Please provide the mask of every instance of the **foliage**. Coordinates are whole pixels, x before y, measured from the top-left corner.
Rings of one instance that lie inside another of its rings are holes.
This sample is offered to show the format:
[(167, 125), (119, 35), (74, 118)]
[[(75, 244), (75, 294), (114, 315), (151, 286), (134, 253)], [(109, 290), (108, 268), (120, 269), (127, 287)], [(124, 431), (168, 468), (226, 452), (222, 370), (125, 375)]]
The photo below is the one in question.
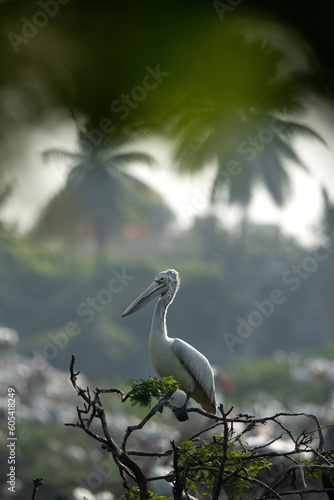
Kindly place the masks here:
[[(148, 251), (132, 260), (125, 252), (130, 243), (123, 241), (118, 254), (113, 254), (96, 269), (94, 256), (41, 245), (10, 232), (0, 241), (0, 315), (2, 324), (17, 330), (20, 336), (19, 353), (31, 355), (33, 349), (40, 351), (50, 342), (49, 334), (61, 336), (68, 322), (75, 321), (81, 330), (80, 335), (73, 337), (51, 362), (58, 368), (66, 369), (71, 352), (75, 351), (85, 365), (86, 374), (90, 379), (105, 382), (109, 376), (117, 377), (120, 382), (149, 372), (146, 340), (149, 332), (150, 310), (144, 311), (126, 324), (119, 319), (129, 300), (129, 289), (112, 297), (111, 303), (95, 312), (93, 321), (87, 322), (88, 316), (78, 315), (78, 305), (87, 303), (87, 298), (98, 299), (100, 290), (106, 289), (113, 270), (120, 272), (124, 269), (132, 276), (133, 296), (141, 294), (143, 283), (149, 283), (159, 270), (171, 266), (180, 271), (181, 286), (178, 298), (170, 309), (168, 327), (172, 337), (180, 336), (193, 344), (210, 359), (213, 364), (223, 368), (236, 382), (240, 390), (240, 398), (256, 395), (251, 386), (261, 393), (270, 392), (274, 397), (286, 400), (293, 389), (288, 380), (288, 371), (272, 357), (275, 351), (300, 352), (302, 347), (309, 350), (323, 346), (323, 356), (328, 357), (327, 347), (332, 337), (334, 311), (331, 301), (333, 294), (333, 253), (327, 252), (328, 259), (320, 262), (316, 271), (300, 282), (299, 288), (293, 292), (281, 281), (284, 271), (296, 276), (293, 269), (314, 255), (291, 240), (278, 239), (267, 232), (250, 227), (245, 240), (232, 234), (225, 235), (223, 242), (218, 227), (213, 235), (215, 251), (214, 262), (199, 256), (201, 236), (194, 230), (190, 231), (179, 246), (176, 242), (164, 256), (158, 256), (157, 247), (150, 242)], [(277, 307), (249, 337), (234, 346), (234, 353), (230, 352), (222, 337), (225, 332), (235, 334), (239, 316), (246, 321), (249, 314), (256, 309), (253, 302), (267, 300), (275, 288), (280, 288), (286, 295), (285, 303)], [(298, 384), (298, 393), (303, 401), (324, 402), (324, 386), (304, 385), (305, 392), (301, 394), (302, 384)], [(267, 359), (252, 371), (251, 362), (260, 356)], [(282, 385), (275, 372), (280, 374), (287, 383)], [(187, 245), (185, 253), (180, 255), (180, 245)], [(319, 253), (326, 256), (326, 249), (319, 246)], [(243, 370), (249, 371), (249, 377), (242, 377)]]
[[(107, 3), (100, 0), (94, 4), (77, 2), (70, 3), (44, 27), (38, 31), (38, 40), (27, 46), (23, 43), (18, 46), (19, 57), (13, 57), (14, 52), (9, 39), (1, 53), (4, 72), (3, 85), (11, 81), (24, 103), (31, 101), (31, 106), (24, 106), (25, 114), (32, 120), (44, 112), (50, 102), (64, 108), (71, 102), (82, 113), (92, 118), (91, 134), (97, 142), (105, 131), (115, 126), (124, 128), (129, 123), (155, 122), (171, 109), (179, 110), (186, 96), (197, 91), (199, 95), (226, 95), (226, 101), (251, 106), (259, 101), (269, 105), (281, 100), (284, 94), (273, 91), (267, 84), (272, 76), (271, 67), (263, 56), (264, 49), (260, 44), (256, 52), (244, 48), (243, 38), (234, 25), (231, 30), (231, 24), (241, 17), (239, 26), (243, 27), (245, 11), (243, 5), (237, 8), (229, 7), (223, 22), (211, 2), (173, 2), (168, 6), (149, 1), (143, 7), (132, 1), (130, 11), (121, 3)], [(331, 25), (324, 26), (325, 20), (330, 18), (332, 12), (328, 4), (320, 13), (305, 7), (294, 9), (285, 2), (275, 2), (275, 7), (259, 1), (251, 3), (255, 9), (248, 10), (247, 27), (256, 32), (262, 11), (277, 14), (279, 18), (288, 18), (287, 25), (298, 25), (298, 31), (312, 37), (311, 44), (319, 46), (320, 35), (322, 43), (319, 55), (322, 61), (332, 43)], [(21, 0), (16, 2), (1, 2), (1, 15), (4, 20), (3, 34), (18, 32), (22, 16), (32, 19), (37, 8), (34, 2)], [(142, 83), (147, 65), (156, 66), (159, 62), (162, 71), (169, 74), (160, 85), (147, 92), (147, 98), (132, 99), (123, 114), (120, 104), (123, 94), (131, 94), (132, 89)], [(34, 72), (39, 78), (39, 84), (36, 88), (17, 71), (23, 59), (30, 72)], [(290, 44), (300, 50), (303, 56), (309, 53), (295, 40), (293, 29), (287, 32)], [(63, 67), (70, 67), (68, 77), (59, 78), (59, 68), (49, 62), (62, 61)], [(317, 16), (317, 25), (324, 29), (313, 31), (309, 21)], [(97, 20), (96, 26), (92, 26), (90, 32), (86, 33), (85, 27), (93, 17)], [(320, 63), (314, 66), (323, 77), (328, 75)], [(81, 18), (83, 23), (73, 29), (73, 20)], [(49, 52), (40, 51), (49, 40)], [(273, 23), (271, 29), (281, 33), (280, 28)], [(332, 63), (331, 56), (326, 58), (326, 64)], [(173, 40), (169, 35), (173, 28)], [(113, 43), (109, 44), (111, 32)], [(308, 75), (304, 75), (304, 86)], [(108, 118), (110, 124), (104, 125)]]
[(127, 173), (125, 168), (134, 163), (144, 163), (150, 165), (154, 164), (154, 158), (149, 154), (136, 151), (120, 151), (123, 142), (118, 137), (108, 136), (108, 141), (99, 147), (90, 143), (87, 133), (84, 129), (80, 129), (78, 142), (80, 147), (79, 152), (72, 152), (54, 149), (44, 151), (43, 156), (45, 160), (54, 159), (71, 166), (65, 185), (48, 203), (42, 212), (31, 234), (40, 239), (48, 239), (70, 243), (97, 244), (97, 249), (101, 251), (112, 238), (120, 234), (121, 228), (126, 224), (140, 224), (148, 230), (155, 226), (162, 225), (172, 219), (172, 213), (165, 205), (159, 195), (143, 183)]
[(5, 178), (4, 171), (1, 167), (0, 170), (0, 210), (6, 202), (10, 196), (13, 190), (13, 184), (7, 182)]
[(131, 379), (126, 383), (131, 387), (131, 391), (126, 395), (131, 401), (132, 406), (139, 404), (139, 406), (150, 408), (152, 399), (163, 398), (169, 398), (179, 387), (179, 385), (172, 376), (161, 378), (153, 377), (148, 375), (146, 380), (142, 379), (137, 380)]
[[(125, 500), (139, 500), (141, 499), (140, 492), (138, 487), (132, 487), (127, 490), (127, 492), (121, 497)], [(149, 499), (147, 500), (168, 500), (168, 497), (164, 496), (161, 496), (151, 492), (149, 492)]]
[[(216, 490), (219, 478), (223, 471), (221, 466), (223, 460), (225, 469), (228, 473), (223, 488), (230, 500), (232, 500), (243, 497), (244, 490), (251, 487), (248, 478), (256, 477), (262, 469), (270, 468), (271, 464), (266, 458), (259, 457), (251, 451), (248, 452), (242, 445), (240, 441), (240, 436), (233, 436), (225, 438), (223, 434), (213, 436), (211, 441), (204, 440), (196, 444), (192, 441), (186, 441), (182, 443), (178, 449), (177, 470), (173, 472), (179, 475), (184, 482), (186, 490), (192, 489), (199, 495), (199, 485), (205, 486), (207, 492), (212, 492)], [(211, 493), (205, 493), (210, 499)]]
[[(284, 119), (279, 119), (276, 111), (256, 109), (248, 112), (244, 109), (226, 109), (224, 94), (208, 105), (190, 111), (179, 119), (177, 130), (179, 145), (176, 156), (183, 170), (192, 172), (201, 170), (210, 161), (215, 163), (215, 175), (211, 189), (211, 202), (218, 201), (222, 194), (226, 197), (229, 203), (247, 207), (251, 202), (255, 186), (261, 183), (278, 206), (282, 206), (286, 202), (290, 186), (289, 168), (285, 165), (286, 158), (307, 170), (291, 145), (291, 141), (295, 135), (303, 135), (324, 142), (322, 138), (312, 128)], [(269, 70), (270, 78), (267, 86), (282, 86), (282, 80), (272, 79), (272, 75), (277, 73), (277, 58), (269, 51), (264, 50), (264, 56), (274, 66)], [(285, 106), (284, 115), (290, 110)], [(262, 142), (262, 132), (266, 136)]]
[[(189, 119), (181, 125), (181, 132), (187, 136), (193, 159), (201, 163), (204, 157), (215, 160), (218, 146), (219, 167), (213, 188), (224, 186), (225, 164), (250, 134), (269, 140), (264, 130), (274, 110), (297, 107), (296, 97), (312, 76), (318, 89), (327, 78), (327, 68), (333, 68), (332, 46), (333, 34), (329, 4), (323, 9), (315, 9), (312, 3), (300, 5), (282, 2), (237, 2), (224, 14), (215, 8), (217, 2), (196, 2), (148, 3), (144, 9), (141, 3), (103, 2), (70, 2), (65, 7), (51, 1), (45, 25), (37, 27), (36, 1), (1, 2), (3, 45), (1, 49), (3, 76), (1, 83), (2, 111), (0, 122), (3, 150), (2, 159), (7, 168), (18, 165), (29, 168), (28, 139), (46, 116), (62, 116), (69, 103), (88, 117), (86, 145), (90, 147), (108, 136), (104, 128), (114, 124), (118, 130), (144, 126), (166, 131), (180, 111)], [(95, 299), (106, 286), (111, 268), (126, 266), (136, 277), (138, 285), (167, 261), (180, 264), (185, 285), (182, 305), (171, 319), (171, 331), (189, 333), (199, 349), (205, 348), (214, 363), (229, 370), (235, 360), (222, 341), (223, 331), (235, 332), (237, 317), (247, 318), (253, 309), (254, 300), (265, 301), (273, 288), (283, 288), (282, 272), (296, 263), (300, 269), (308, 252), (297, 247), (294, 261), (285, 258), (283, 245), (277, 245), (278, 251), (253, 250), (245, 239), (233, 243), (233, 238), (203, 231), (196, 240), (189, 231), (183, 258), (178, 255), (179, 247), (168, 234), (146, 242), (139, 257), (137, 240), (123, 240), (112, 258), (93, 271), (89, 255), (72, 258), (67, 252), (34, 247), (26, 238), (17, 238), (0, 223), (0, 316), (2, 324), (16, 328), (20, 335), (19, 350), (31, 356), (35, 351), (57, 353), (51, 362), (64, 368), (71, 351), (77, 352), (90, 376), (107, 379), (111, 375), (124, 376), (128, 369), (145, 372), (145, 345), (133, 332), (146, 333), (145, 315), (139, 317), (134, 326), (126, 328), (117, 321), (124, 296), (113, 296), (113, 303), (99, 310), (90, 324), (78, 313), (78, 306), (91, 296)], [(250, 359), (260, 354), (269, 355), (276, 349), (300, 350), (300, 344), (308, 348), (332, 339), (333, 311), (333, 265), (330, 258), (326, 261), (316, 261), (317, 272), (309, 272), (297, 291), (284, 288), (287, 300), (247, 339), (236, 346), (236, 355)], [(54, 201), (56, 215), (61, 212), (61, 224), (71, 224), (68, 234), (71, 238), (79, 230), (94, 236), (101, 248), (125, 220), (144, 219), (156, 223), (148, 216), (159, 213), (159, 221), (168, 220), (169, 214), (160, 207), (159, 200), (140, 183), (127, 179), (124, 184), (131, 185), (131, 201), (144, 194), (149, 203), (133, 207), (125, 216), (110, 203), (108, 216), (101, 192), (114, 202), (118, 199), (130, 207), (121, 189), (109, 190), (110, 175), (100, 171), (97, 178), (84, 183), (83, 194), (72, 197), (63, 191)], [(301, 400), (323, 403), (330, 387), (321, 377), (309, 384), (290, 384), (285, 364), (271, 363), (266, 360), (260, 367), (248, 368), (238, 380), (239, 397), (256, 398), (249, 381), (283, 400), (292, 392)], [(284, 202), (288, 176), (277, 161), (277, 153), (299, 160), (282, 137), (272, 136), (273, 159), (263, 156), (257, 167), (237, 175), (230, 197), (243, 203), (249, 202), (252, 187), (260, 177), (278, 203)], [(249, 34), (261, 32), (260, 12), (269, 13), (273, 38), (287, 40), (288, 58), (269, 50), (261, 42), (240, 36), (240, 26), (247, 25)], [(285, 73), (294, 55), (305, 60), (312, 74), (289, 74), (288, 85), (274, 80), (278, 66)], [(324, 223), (327, 234), (332, 224), (333, 208), (324, 191), (326, 214)], [(71, 339), (64, 334), (64, 326), (73, 321), (78, 324), (80, 335)], [(309, 128), (281, 121), (286, 133), (307, 132)], [(96, 159), (86, 154), (81, 164), (81, 174), (88, 171)], [(10, 190), (3, 182), (0, 188), (0, 209), (7, 200)], [(298, 31), (286, 30), (287, 39), (274, 20), (280, 18), (280, 25), (298, 26)], [(85, 213), (84, 224), (73, 224), (73, 202), (79, 218)], [(152, 80), (152, 71), (159, 75), (160, 69), (163, 74), (162, 82)], [(298, 43), (297, 31), (303, 33), (309, 43)], [(89, 203), (95, 208), (95, 223), (90, 218)], [(123, 257), (133, 250), (136, 258), (129, 262)], [(129, 106), (116, 106), (135, 95)], [(235, 113), (243, 113), (245, 120), (235, 121)], [(37, 451), (33, 442), (26, 453)], [(242, 159), (247, 162), (246, 151), (242, 146)], [(44, 218), (44, 231), (52, 228)], [(201, 149), (203, 138), (212, 140)], [(228, 154), (223, 149), (233, 143), (233, 147)], [(149, 76), (150, 88), (142, 86)], [(55, 130), (63, 118), (56, 118)], [(166, 110), (172, 119), (165, 122)], [(157, 259), (162, 247), (166, 253)], [(91, 193), (93, 184), (98, 195)], [(143, 394), (137, 404), (145, 401)], [(212, 260), (217, 264), (213, 273)]]
[[(187, 412), (198, 412), (211, 420), (211, 426), (198, 431), (193, 437), (182, 441), (177, 445), (172, 441), (172, 448), (161, 451), (155, 451), (153, 443), (149, 442), (149, 449), (129, 449), (128, 444), (130, 436), (135, 432), (144, 431), (145, 425), (154, 417), (156, 413), (169, 405), (167, 397), (162, 405), (154, 407), (137, 425), (127, 426), (121, 444), (117, 444), (109, 427), (101, 398), (102, 394), (118, 394), (124, 403), (130, 398), (131, 393), (125, 394), (119, 389), (106, 389), (96, 388), (93, 396), (88, 386), (85, 390), (76, 384), (79, 372), (74, 372), (75, 359), (73, 355), (70, 370), (70, 376), (73, 387), (84, 402), (84, 408), (77, 407), (78, 422), (65, 425), (79, 428), (101, 444), (103, 449), (111, 453), (123, 482), (123, 486), (127, 491), (124, 498), (128, 500), (146, 500), (160, 498), (153, 495), (148, 488), (149, 481), (144, 471), (143, 461), (158, 457), (173, 457), (170, 472), (162, 476), (150, 478), (150, 480), (164, 480), (172, 485), (171, 492), (175, 500), (181, 499), (183, 493), (187, 496), (193, 491), (199, 499), (207, 496), (213, 500), (218, 500), (221, 491), (224, 490), (229, 500), (247, 498), (246, 491), (251, 490), (251, 495), (260, 490), (263, 498), (282, 498), (277, 489), (288, 475), (299, 469), (305, 485), (304, 473), (311, 472), (316, 483), (315, 493), (324, 491), (322, 485), (316, 484), (327, 474), (333, 472), (333, 450), (324, 451), (324, 437), (316, 415), (301, 413), (277, 413), (269, 417), (257, 418), (250, 415), (241, 414), (231, 417), (232, 407), (227, 413), (221, 404), (219, 409), (221, 416), (208, 414), (196, 408), (189, 408)], [(276, 428), (270, 441), (260, 446), (247, 446), (245, 435), (253, 430), (259, 424), (266, 424), (270, 422)], [(260, 479), (261, 472), (272, 470), (272, 460), (278, 458), (293, 462), (293, 466), (284, 468), (277, 482)], [(289, 429), (284, 419), (303, 416), (316, 424), (316, 428), (310, 431), (304, 430), (296, 435)], [(285, 451), (274, 451), (270, 446), (284, 436), (290, 442)], [(130, 381), (134, 392), (139, 388), (139, 394), (145, 385), (145, 381), (136, 382)], [(291, 491), (283, 491), (285, 495), (289, 496), (302, 491), (295, 486)], [(223, 427), (223, 433), (209, 433), (209, 438), (205, 435), (219, 427)], [(236, 432), (234, 427), (240, 424), (243, 428), (242, 432)], [(148, 379), (146, 386), (151, 390), (152, 380)], [(136, 489), (129, 484), (130, 480), (136, 483)], [(312, 445), (317, 439), (319, 444)], [(139, 401), (143, 402), (142, 393)], [(314, 475), (317, 470), (319, 475)]]
[[(64, 428), (62, 422), (52, 422), (44, 420), (44, 412), (42, 407), (37, 407), (36, 412), (36, 420), (32, 422), (20, 418), (19, 429), (19, 440), (18, 449), (20, 468), (20, 480), (24, 486), (15, 497), (20, 500), (25, 500), (31, 488), (31, 479), (37, 475), (45, 478), (45, 485), (36, 495), (36, 500), (40, 498), (54, 498), (62, 491), (68, 495), (78, 482), (78, 473), (80, 469), (80, 481), (87, 478), (95, 467), (95, 460), (92, 456), (90, 442), (68, 429), (67, 436), (64, 440)], [(6, 450), (2, 449), (0, 456), (2, 461), (7, 461)], [(103, 460), (103, 455), (98, 450), (96, 454)], [(1, 475), (1, 482), (5, 476), (5, 468)], [(20, 408), (20, 415), (24, 413), (23, 404)], [(115, 475), (117, 468), (113, 465)]]
[(291, 402), (312, 403), (321, 406), (326, 405), (332, 387), (331, 370), (325, 368), (334, 362), (334, 343), (328, 343), (325, 348), (311, 351), (306, 351), (290, 356), (283, 352), (276, 352), (274, 356), (260, 357), (250, 362), (238, 358), (229, 371), (229, 377), (236, 387), (236, 391), (226, 398), (235, 405), (243, 405), (258, 401), (278, 400), (288, 408)]
[(331, 201), (327, 190), (324, 186), (322, 189), (323, 207), (323, 211), (320, 229), (320, 236), (325, 236), (328, 240), (330, 244), (331, 237), (334, 233), (334, 205)]
[[(268, 190), (277, 204), (282, 205), (289, 187), (289, 172), (281, 158), (301, 162), (287, 139), (297, 134), (320, 138), (310, 127), (278, 118), (283, 112), (285, 117), (301, 109), (302, 97), (308, 87), (313, 65), (297, 66), (291, 65), (289, 52), (266, 36), (258, 34), (258, 23), (262, 24), (257, 9), (247, 12), (248, 22), (245, 30), (243, 9), (226, 8), (234, 13), (221, 23), (221, 14), (212, 3), (201, 1), (193, 5), (188, 2), (175, 4), (170, 10), (161, 4), (157, 10), (151, 3), (142, 9), (133, 3), (130, 16), (122, 5), (110, 5), (98, 1), (94, 6), (73, 2), (63, 10), (37, 34), (40, 42), (29, 44), (27, 68), (38, 77), (38, 93), (24, 80), (18, 84), (16, 74), (21, 74), (16, 67), (18, 58), (8, 58), (9, 50), (3, 52), (3, 68), (12, 67), (4, 81), (9, 83), (4, 90), (29, 103), (26, 112), (30, 119), (40, 112), (43, 116), (55, 100), (60, 108), (68, 107), (69, 102), (88, 117), (87, 130), (80, 136), (81, 152), (69, 152), (53, 148), (46, 151), (44, 157), (56, 156), (62, 160), (70, 161), (74, 167), (69, 176), (65, 187), (53, 198), (41, 217), (35, 234), (62, 237), (68, 240), (85, 236), (101, 250), (112, 234), (119, 233), (119, 227), (125, 219), (143, 217), (148, 225), (152, 224), (152, 213), (159, 213), (159, 220), (169, 220), (171, 215), (156, 198), (152, 204), (136, 196), (141, 189), (150, 198), (149, 188), (141, 186), (128, 178), (129, 195), (126, 200), (124, 185), (114, 174), (123, 172), (115, 167), (126, 158), (127, 162), (137, 159), (148, 161), (149, 155), (138, 152), (123, 153), (105, 157), (100, 148), (110, 141), (118, 146), (138, 138), (138, 130), (156, 130), (170, 138), (172, 129), (180, 144), (176, 157), (193, 173), (212, 160), (219, 162), (211, 193), (228, 189), (230, 200), (248, 206), (255, 185), (260, 181)], [(21, 52), (9, 35), (18, 30), (17, 23), (22, 11), (26, 19), (35, 15), (33, 3), (18, 1), (14, 12), (10, 6), (3, 7), (3, 17), (8, 23), (8, 48)], [(70, 71), (68, 77), (75, 92), (67, 96), (68, 86), (58, 75), (59, 71), (47, 71), (50, 61), (60, 60)], [(98, 36), (94, 27), (88, 37), (81, 35), (82, 26), (77, 26), (73, 33), (72, 18), (97, 19)], [(302, 40), (288, 28), (285, 34), (292, 47), (308, 61), (310, 56)], [(281, 25), (273, 21), (272, 29), (280, 39)], [(39, 45), (52, 47), (51, 54), (38, 51)], [(10, 99), (8, 105), (9, 115), (15, 115)], [(39, 99), (42, 87), (49, 98)], [(105, 172), (106, 163), (112, 166), (111, 172)], [(113, 43), (108, 43), (110, 32), (113, 32)], [(171, 27), (173, 31), (173, 45), (169, 36)], [(147, 78), (157, 80), (147, 85)], [(274, 116), (277, 127), (271, 127)], [(70, 62), (73, 56), (76, 64)]]

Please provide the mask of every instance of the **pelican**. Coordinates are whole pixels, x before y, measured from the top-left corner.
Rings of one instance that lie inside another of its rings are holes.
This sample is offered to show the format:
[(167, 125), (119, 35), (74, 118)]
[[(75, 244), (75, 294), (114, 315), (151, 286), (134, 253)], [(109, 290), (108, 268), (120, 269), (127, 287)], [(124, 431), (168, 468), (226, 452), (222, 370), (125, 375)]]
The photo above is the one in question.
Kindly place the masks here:
[(172, 302), (178, 290), (180, 281), (178, 272), (173, 269), (169, 269), (158, 273), (153, 282), (124, 312), (121, 317), (127, 316), (139, 310), (156, 297), (159, 297), (153, 313), (149, 342), (149, 356), (153, 367), (160, 377), (173, 376), (180, 386), (181, 390), (186, 393), (186, 400), (182, 407), (172, 409), (180, 422), (188, 419), (187, 406), (190, 396), (199, 403), (206, 412), (216, 414), (217, 409), (215, 392), (214, 373), (207, 358), (189, 344), (178, 338), (171, 338), (167, 335), (166, 318), (167, 309)]

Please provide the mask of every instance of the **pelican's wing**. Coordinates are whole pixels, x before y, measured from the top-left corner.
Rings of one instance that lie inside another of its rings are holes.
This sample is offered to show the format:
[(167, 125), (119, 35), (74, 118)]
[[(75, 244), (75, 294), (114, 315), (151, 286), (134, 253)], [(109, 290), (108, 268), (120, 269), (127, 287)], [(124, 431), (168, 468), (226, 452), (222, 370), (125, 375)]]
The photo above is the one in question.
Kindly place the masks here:
[(189, 344), (180, 339), (175, 338), (172, 344), (172, 348), (179, 359), (194, 378), (196, 382), (204, 393), (207, 399), (207, 402), (203, 401), (204, 405), (203, 405), (201, 400), (196, 399), (196, 391), (194, 391), (194, 399), (201, 403), (203, 407), (208, 408), (207, 411), (214, 412), (215, 414), (216, 408), (214, 375), (214, 373), (210, 364), (206, 357)]

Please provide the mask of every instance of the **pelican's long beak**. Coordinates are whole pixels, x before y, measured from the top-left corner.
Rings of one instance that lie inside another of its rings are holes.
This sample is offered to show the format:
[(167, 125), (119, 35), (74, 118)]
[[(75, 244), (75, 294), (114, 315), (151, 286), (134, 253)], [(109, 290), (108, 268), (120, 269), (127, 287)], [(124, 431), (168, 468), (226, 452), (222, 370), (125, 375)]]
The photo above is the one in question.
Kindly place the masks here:
[(168, 287), (167, 287), (166, 283), (161, 283), (154, 281), (137, 299), (133, 301), (129, 307), (125, 310), (121, 317), (122, 318), (135, 312), (139, 310), (147, 304), (153, 299), (158, 296), (162, 294), (166, 291)]

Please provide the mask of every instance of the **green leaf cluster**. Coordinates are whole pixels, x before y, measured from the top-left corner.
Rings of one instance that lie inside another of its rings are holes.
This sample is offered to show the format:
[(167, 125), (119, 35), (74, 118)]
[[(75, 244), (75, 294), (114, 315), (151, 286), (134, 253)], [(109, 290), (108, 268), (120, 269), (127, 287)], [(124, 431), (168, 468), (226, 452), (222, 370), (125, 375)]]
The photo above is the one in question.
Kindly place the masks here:
[(153, 377), (148, 375), (146, 380), (144, 379), (131, 379), (126, 383), (131, 387), (131, 391), (126, 395), (131, 401), (132, 406), (139, 404), (141, 407), (150, 407), (153, 399), (169, 398), (180, 386), (172, 376), (161, 378)]
[[(141, 500), (140, 491), (138, 487), (133, 487), (127, 490), (127, 492), (121, 497), (125, 500)], [(149, 493), (149, 500), (169, 500), (169, 497), (157, 495), (157, 494), (150, 492)]]
[(177, 471), (174, 467), (174, 475), (178, 475), (179, 479), (183, 482), (186, 490), (193, 489), (198, 495), (200, 484), (206, 490), (203, 494), (210, 497), (217, 487), (220, 476), (222, 476), (222, 487), (226, 494), (229, 500), (235, 500), (241, 498), (245, 489), (249, 488), (251, 484), (247, 479), (256, 477), (262, 469), (269, 468), (271, 464), (268, 460), (247, 451), (242, 447), (238, 446), (240, 439), (237, 437), (226, 442), (223, 434), (212, 437), (211, 441), (204, 441), (196, 444), (191, 441), (183, 442), (178, 449)]
[[(334, 487), (334, 470), (327, 470), (325, 471), (321, 469), (321, 466), (326, 464), (317, 461), (305, 460), (299, 460), (299, 462), (304, 469), (304, 475), (311, 477), (313, 481), (321, 481), (323, 476), (325, 474)], [(331, 463), (333, 466), (333, 457), (331, 453), (327, 456), (328, 464)], [(319, 465), (319, 468), (316, 466)]]

